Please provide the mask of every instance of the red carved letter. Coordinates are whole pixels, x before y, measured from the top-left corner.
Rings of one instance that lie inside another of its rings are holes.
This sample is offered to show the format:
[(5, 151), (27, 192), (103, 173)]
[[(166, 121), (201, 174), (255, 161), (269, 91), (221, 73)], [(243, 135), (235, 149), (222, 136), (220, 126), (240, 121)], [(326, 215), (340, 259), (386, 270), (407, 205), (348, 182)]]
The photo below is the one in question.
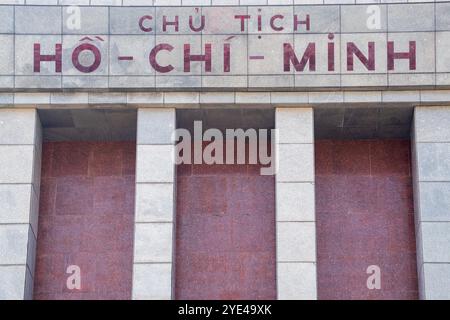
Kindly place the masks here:
[(299, 21), (298, 15), (294, 15), (294, 31), (297, 31), (298, 27), (298, 25), (304, 24), (306, 26), (306, 30), (309, 31), (310, 29), (310, 17), (308, 13), (306, 16), (306, 20), (301, 21), (300, 19)]
[(152, 30), (152, 28), (150, 27), (145, 27), (144, 24), (145, 20), (151, 20), (153, 19), (152, 16), (146, 15), (144, 16), (142, 16), (139, 20), (139, 26), (142, 31), (147, 32), (151, 32)]
[(389, 70), (394, 70), (394, 63), (395, 59), (409, 59), (409, 69), (411, 70), (415, 70), (416, 68), (416, 42), (414, 41), (409, 41), (409, 51), (407, 52), (395, 52), (394, 49), (394, 42), (392, 41), (388, 41), (387, 46), (388, 71)]
[(285, 16), (279, 14), (277, 15), (272, 16), (270, 20), (270, 24), (271, 28), (275, 31), (281, 31), (285, 28), (281, 26), (275, 26), (274, 21), (275, 23), (275, 20), (279, 19), (283, 19), (284, 17)]
[[(72, 54), (72, 62), (75, 68), (81, 72), (85, 73), (89, 73), (95, 71), (99, 66), (101, 62), (101, 54), (99, 50), (96, 46), (93, 45), (88, 43), (84, 43), (75, 48)], [(81, 52), (86, 50), (90, 51), (92, 52), (94, 56), (94, 60), (90, 66), (83, 66), (79, 61), (79, 56)]]
[(151, 51), (149, 55), (149, 61), (152, 67), (158, 72), (163, 73), (167, 73), (173, 70), (174, 68), (172, 65), (162, 66), (156, 61), (156, 57), (159, 51), (165, 50), (169, 52), (173, 50), (173, 46), (170, 46), (172, 45), (166, 43), (162, 43), (155, 46)]
[(375, 70), (375, 43), (373, 42), (368, 42), (368, 58), (361, 52), (353, 42), (348, 42), (347, 45), (347, 70), (349, 71), (353, 71), (354, 69), (354, 62), (353, 55), (357, 55), (356, 56), (367, 69), (372, 71)]
[(245, 31), (245, 20), (250, 18), (250, 15), (235, 15), (234, 18), (236, 19), (240, 19), (241, 21), (241, 30), (242, 32)]
[(191, 61), (196, 61), (205, 62), (205, 72), (211, 72), (211, 63), (212, 59), (211, 54), (211, 44), (205, 44), (205, 54), (203, 55), (191, 55), (190, 52), (190, 44), (184, 44), (184, 72), (190, 72), (190, 65)]
[(230, 45), (229, 43), (225, 43), (224, 46), (224, 66), (223, 71), (226, 72), (230, 72)]
[(175, 21), (171, 22), (167, 21), (167, 16), (164, 15), (163, 18), (163, 31), (166, 32), (167, 30), (167, 26), (170, 25), (176, 26), (175, 27), (175, 31), (178, 32), (179, 30), (178, 16), (175, 16)]
[(192, 31), (199, 32), (203, 30), (205, 25), (205, 17), (203, 14), (201, 17), (201, 23), (199, 27), (194, 27), (193, 24), (193, 17), (191, 16), (189, 16), (189, 26)]
[(53, 55), (42, 55), (40, 52), (40, 44), (38, 43), (34, 43), (34, 72), (40, 72), (40, 66), (41, 62), (45, 61), (49, 62), (50, 61), (54, 61), (55, 63), (55, 72), (61, 72), (62, 58), (62, 45), (57, 43), (56, 45), (55, 43), (55, 54)]
[(309, 43), (304, 53), (300, 62), (298, 60), (292, 47), (290, 43), (284, 43), (284, 72), (290, 72), (290, 66), (291, 62), (292, 62), (296, 71), (303, 71), (307, 63), (309, 62), (309, 71), (315, 71), (315, 43)]

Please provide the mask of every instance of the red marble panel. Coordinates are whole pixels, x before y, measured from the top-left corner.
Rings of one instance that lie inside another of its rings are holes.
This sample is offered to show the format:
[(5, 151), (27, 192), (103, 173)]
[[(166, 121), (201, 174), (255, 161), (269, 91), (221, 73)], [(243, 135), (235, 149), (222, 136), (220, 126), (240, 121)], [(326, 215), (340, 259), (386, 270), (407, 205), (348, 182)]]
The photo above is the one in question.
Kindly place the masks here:
[[(409, 141), (400, 140), (333, 141), (332, 140), (316, 141), (316, 200), (318, 275), (318, 299), (418, 299), (412, 187)], [(369, 265), (379, 266), (381, 271), (381, 289), (368, 289), (366, 283), (369, 276), (366, 272)]]
[(274, 299), (276, 295), (275, 264), (275, 182), (273, 176), (259, 176), (260, 165), (239, 164), (237, 165), (178, 165), (177, 190), (176, 271), (175, 284), (175, 294), (177, 299)]
[[(135, 162), (136, 148), (134, 142), (117, 142), (105, 143), (83, 142), (51, 142), (43, 144), (42, 173), (40, 208), (34, 293), (34, 299), (131, 299), (134, 214)], [(67, 289), (66, 282), (69, 276), (66, 272), (68, 265), (78, 265), (81, 271), (81, 289)]]

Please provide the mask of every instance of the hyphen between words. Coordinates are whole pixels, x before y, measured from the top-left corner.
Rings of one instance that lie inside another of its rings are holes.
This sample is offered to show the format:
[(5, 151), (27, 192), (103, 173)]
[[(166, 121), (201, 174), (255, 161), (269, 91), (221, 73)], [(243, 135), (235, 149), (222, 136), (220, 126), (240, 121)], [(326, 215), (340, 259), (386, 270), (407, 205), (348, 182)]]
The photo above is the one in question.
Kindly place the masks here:
[[(409, 70), (416, 70), (416, 41), (409, 40), (395, 41), (366, 41), (362, 44), (349, 41), (337, 41), (334, 33), (319, 35), (324, 39), (317, 42), (307, 37), (315, 20), (308, 14), (302, 16), (296, 14), (290, 20), (292, 24), (291, 29), (299, 38), (291, 42), (283, 41), (278, 44), (271, 43), (266, 47), (282, 58), (280, 65), (280, 72), (314, 72), (319, 71), (334, 72), (341, 62), (337, 61), (339, 46), (343, 46), (342, 56), (347, 58), (341, 71), (360, 71), (355, 69), (355, 63), (360, 64), (362, 68), (368, 71), (375, 71), (378, 66), (385, 64), (376, 61), (376, 50), (385, 50), (386, 65), (387, 71), (394, 71), (396, 67), (395, 61), (404, 60)], [(159, 23), (156, 27), (160, 34), (160, 38), (150, 46), (149, 54), (145, 53), (149, 66), (158, 74), (169, 74), (175, 71), (181, 70), (186, 73), (191, 72), (191, 63), (202, 63), (204, 67), (202, 72), (219, 72), (225, 74), (238, 71), (242, 69), (241, 61), (232, 60), (234, 50), (246, 50), (241, 42), (233, 42), (239, 35), (239, 30), (225, 39), (222, 43), (204, 41), (202, 49), (190, 43), (178, 43), (164, 38), (164, 33), (169, 35), (180, 33), (180, 26), (183, 22), (183, 33), (201, 34), (207, 25), (206, 16), (198, 16), (180, 17), (176, 15), (170, 17), (164, 16), (154, 19)], [(101, 43), (104, 39), (98, 36), (93, 37), (85, 36), (71, 48), (67, 48), (71, 56), (71, 61), (74, 68), (83, 73), (93, 73), (101, 66), (103, 52)], [(249, 24), (252, 20), (256, 32), (261, 32), (266, 24), (275, 33), (285, 31), (286, 17), (281, 14), (275, 14), (264, 20), (260, 14), (255, 17), (248, 15), (236, 15), (230, 18), (230, 24), (236, 23), (241, 33), (247, 34)], [(40, 73), (42, 63), (55, 62), (55, 72), (62, 72), (64, 57), (62, 43), (55, 42), (55, 48), (54, 53), (47, 50), (41, 50), (41, 43), (37, 42), (34, 45), (34, 72)], [(153, 15), (143, 15), (135, 23), (144, 35), (154, 33), (153, 20)], [(130, 63), (134, 58), (133, 56), (121, 57), (110, 56), (110, 59), (118, 59), (122, 63)], [(180, 57), (179, 66), (166, 61), (171, 55)], [(265, 59), (263, 54), (248, 59)], [(266, 66), (273, 64), (266, 61)], [(224, 29), (229, 25), (225, 25), (220, 27)], [(218, 28), (217, 33), (223, 33)], [(218, 65), (213, 69), (213, 63)], [(144, 37), (138, 41), (145, 41)]]

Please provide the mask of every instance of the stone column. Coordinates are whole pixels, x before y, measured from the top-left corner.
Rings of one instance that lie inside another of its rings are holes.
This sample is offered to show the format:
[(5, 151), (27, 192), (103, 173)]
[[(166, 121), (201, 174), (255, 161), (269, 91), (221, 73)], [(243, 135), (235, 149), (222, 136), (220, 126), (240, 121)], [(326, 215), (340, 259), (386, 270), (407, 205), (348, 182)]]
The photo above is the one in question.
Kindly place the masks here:
[(313, 112), (312, 108), (276, 108), (276, 127), (277, 131), (276, 146), (276, 159), (278, 163), (278, 171), (276, 175), (276, 207), (277, 293), (278, 299), (317, 299), (316, 268), (316, 247), (315, 196), (314, 183), (315, 179), (314, 164), (314, 149)]
[(0, 109), (0, 300), (7, 299), (32, 299), (35, 262), (37, 228), (38, 224), (39, 190), (40, 180), (42, 136), (42, 129), (36, 109)]
[(138, 109), (136, 184), (135, 220), (133, 281), (132, 299), (173, 299), (174, 249), (174, 238), (175, 232), (174, 227), (175, 197), (175, 166), (173, 158), (174, 152), (174, 143), (171, 136), (176, 126), (176, 114), (174, 108), (148, 108), (150, 109)]
[(420, 299), (450, 299), (450, 107), (415, 107), (414, 120), (412, 131), (412, 145), (415, 213), (417, 254)]

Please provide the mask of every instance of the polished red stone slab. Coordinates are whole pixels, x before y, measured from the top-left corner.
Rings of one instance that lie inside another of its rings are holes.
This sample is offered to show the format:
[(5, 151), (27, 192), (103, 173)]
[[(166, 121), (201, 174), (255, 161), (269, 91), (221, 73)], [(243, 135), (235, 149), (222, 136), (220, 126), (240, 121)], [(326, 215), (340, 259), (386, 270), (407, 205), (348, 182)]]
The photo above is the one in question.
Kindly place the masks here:
[(176, 299), (276, 299), (275, 260), (275, 183), (274, 176), (259, 176), (260, 166), (244, 164), (238, 165), (206, 165), (179, 165), (177, 171), (176, 262), (175, 293)]
[[(111, 142), (105, 143), (83, 142), (48, 142), (43, 144), (39, 224), (37, 240), (37, 250), (34, 292), (34, 299), (131, 299), (134, 214), (135, 162), (135, 142)], [(66, 281), (69, 276), (66, 272), (68, 265), (78, 265), (81, 270), (81, 290), (69, 290), (66, 285)]]
[[(410, 142), (406, 140), (394, 140), (338, 141), (324, 140), (315, 142), (316, 172), (316, 195), (318, 282), (318, 299), (414, 299), (418, 298), (412, 182), (411, 173)], [(366, 268), (371, 265), (378, 265), (381, 270), (381, 290), (368, 290), (366, 283), (367, 279)]]

